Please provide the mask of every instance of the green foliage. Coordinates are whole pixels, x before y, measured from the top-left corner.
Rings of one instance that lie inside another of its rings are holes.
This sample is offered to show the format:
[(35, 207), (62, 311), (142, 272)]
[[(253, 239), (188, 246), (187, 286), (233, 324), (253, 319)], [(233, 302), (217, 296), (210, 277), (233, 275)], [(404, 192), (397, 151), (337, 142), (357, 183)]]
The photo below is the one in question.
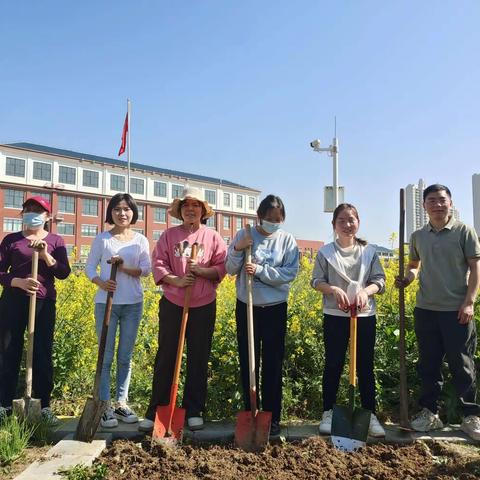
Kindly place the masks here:
[(68, 480), (102, 480), (106, 478), (107, 470), (107, 466), (103, 464), (96, 464), (92, 466), (76, 465), (67, 469), (62, 469), (57, 472), (64, 478)]
[(0, 465), (3, 466), (7, 465), (14, 461), (21, 456), (25, 448), (27, 447), (34, 430), (34, 427), (30, 425), (25, 421), (19, 420), (13, 414), (3, 421), (0, 427)]
[[(57, 322), (54, 350), (55, 385), (53, 394), (57, 411), (78, 414), (83, 407), (83, 400), (92, 393), (97, 348), (93, 312), (93, 299), (96, 288), (80, 270), (64, 281), (58, 282)], [(285, 418), (319, 418), (322, 411), (321, 392), (321, 380), (324, 362), (321, 295), (310, 287), (312, 263), (304, 257), (298, 278), (293, 282), (289, 300), (288, 329), (285, 347), (284, 388), (283, 414)], [(210, 364), (207, 415), (211, 418), (220, 419), (233, 418), (242, 407), (236, 337), (235, 312), (235, 278), (228, 277), (219, 285), (217, 303), (217, 317)], [(376, 361), (377, 396), (379, 412), (398, 413), (399, 393), (399, 360), (398, 341), (399, 337), (398, 292), (393, 283), (398, 270), (398, 261), (391, 260), (385, 266), (387, 284), (385, 293), (376, 297), (378, 306)], [(141, 414), (148, 403), (151, 387), (154, 360), (157, 348), (159, 292), (151, 277), (144, 280), (145, 295), (143, 319), (140, 326), (133, 358), (130, 400)], [(407, 373), (411, 405), (418, 396), (419, 381), (415, 369), (417, 352), (413, 321), (416, 284), (406, 289), (406, 327)], [(443, 398), (448, 418), (455, 418), (457, 412), (454, 389), (445, 388)], [(345, 374), (339, 390), (339, 402), (346, 401), (347, 378)], [(114, 364), (112, 368), (112, 378), (116, 372)], [(479, 322), (477, 301), (477, 322)], [(476, 362), (480, 360), (477, 352)]]

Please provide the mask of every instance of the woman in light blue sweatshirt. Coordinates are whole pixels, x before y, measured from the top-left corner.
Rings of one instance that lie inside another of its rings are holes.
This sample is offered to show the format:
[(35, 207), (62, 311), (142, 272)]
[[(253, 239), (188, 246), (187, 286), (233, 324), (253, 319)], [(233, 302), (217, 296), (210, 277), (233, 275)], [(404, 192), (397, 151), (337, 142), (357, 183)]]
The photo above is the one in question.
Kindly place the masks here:
[[(236, 307), (237, 338), (245, 409), (250, 411), (249, 388), (247, 326), (247, 300), (246, 273), (253, 275), (253, 311), (257, 385), (258, 381), (260, 351), (262, 366), (261, 399), (262, 410), (272, 412), (271, 435), (279, 435), (280, 425), (282, 394), (282, 369), (287, 319), (287, 302), (290, 284), (297, 275), (299, 263), (299, 253), (294, 237), (280, 228), (285, 219), (285, 209), (282, 201), (278, 196), (268, 195), (260, 204), (257, 211), (259, 224), (251, 230), (251, 238), (244, 229), (239, 231), (229, 248), (226, 264), (226, 269), (229, 274), (236, 275), (237, 302)], [(252, 263), (246, 263), (245, 250), (248, 246), (252, 246)]]

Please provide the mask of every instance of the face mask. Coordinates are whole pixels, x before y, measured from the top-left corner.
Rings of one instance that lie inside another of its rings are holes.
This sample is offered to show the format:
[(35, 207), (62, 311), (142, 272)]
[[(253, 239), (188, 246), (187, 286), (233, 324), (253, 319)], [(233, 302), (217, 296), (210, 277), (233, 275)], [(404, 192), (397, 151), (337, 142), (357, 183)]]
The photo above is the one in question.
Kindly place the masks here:
[(276, 232), (280, 228), (282, 224), (280, 223), (269, 222), (264, 220), (262, 220), (261, 226), (267, 233), (272, 234)]
[(39, 214), (35, 212), (28, 212), (23, 214), (23, 222), (27, 227), (32, 228), (38, 228), (43, 226), (45, 222), (43, 215), (44, 214)]

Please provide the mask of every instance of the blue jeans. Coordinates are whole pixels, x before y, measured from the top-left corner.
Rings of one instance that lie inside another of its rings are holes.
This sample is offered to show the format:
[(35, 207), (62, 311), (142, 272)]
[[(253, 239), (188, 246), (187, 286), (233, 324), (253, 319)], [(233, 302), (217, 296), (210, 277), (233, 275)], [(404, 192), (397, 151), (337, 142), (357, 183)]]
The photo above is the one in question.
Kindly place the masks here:
[[(143, 312), (143, 302), (133, 304), (128, 304), (112, 305), (112, 308), (106, 344), (100, 384), (100, 400), (110, 400), (110, 383), (111, 379), (110, 372), (114, 356), (117, 327), (119, 328), (119, 339), (117, 353), (116, 397), (117, 402), (126, 402), (128, 399), (128, 392), (131, 375), (131, 361), (133, 350), (136, 340), (139, 325)], [(96, 330), (98, 339), (100, 339), (106, 306), (104, 303), (95, 303), (95, 310)]]

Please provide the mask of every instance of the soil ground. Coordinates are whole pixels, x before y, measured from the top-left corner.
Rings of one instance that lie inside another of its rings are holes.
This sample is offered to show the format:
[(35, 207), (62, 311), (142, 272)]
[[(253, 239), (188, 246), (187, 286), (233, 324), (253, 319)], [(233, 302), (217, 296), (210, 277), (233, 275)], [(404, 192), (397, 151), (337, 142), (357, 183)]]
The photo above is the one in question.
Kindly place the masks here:
[(419, 442), (405, 446), (378, 444), (367, 447), (355, 453), (344, 453), (337, 450), (328, 442), (318, 437), (313, 437), (298, 443), (282, 443), (268, 446), (264, 452), (256, 454), (245, 452), (229, 446), (200, 446), (184, 445), (176, 448), (159, 446), (151, 448), (148, 438), (141, 443), (121, 440), (115, 442), (97, 459), (108, 467), (107, 479), (116, 480), (147, 480), (151, 479), (186, 480), (200, 479), (207, 480), (291, 480), (322, 479), (335, 480), (444, 479), (477, 480), (480, 476), (480, 448), (436, 442), (429, 443)]

